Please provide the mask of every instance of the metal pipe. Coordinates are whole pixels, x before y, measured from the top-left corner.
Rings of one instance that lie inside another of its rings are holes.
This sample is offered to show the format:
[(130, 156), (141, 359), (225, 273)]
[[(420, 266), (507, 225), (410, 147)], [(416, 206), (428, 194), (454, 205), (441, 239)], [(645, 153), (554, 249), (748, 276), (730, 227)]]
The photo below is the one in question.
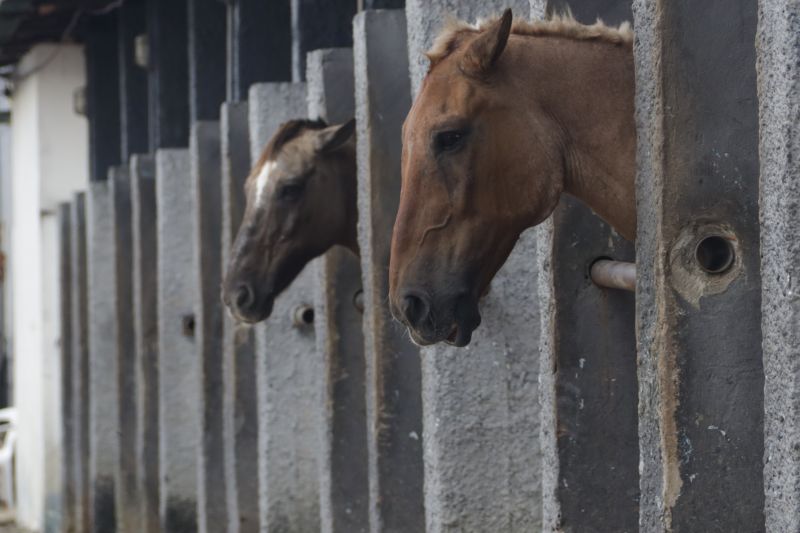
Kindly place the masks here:
[(636, 264), (632, 262), (628, 262), (616, 261), (608, 259), (599, 259), (592, 264), (590, 272), (591, 278), (594, 283), (600, 287), (625, 290), (635, 292), (636, 282)]

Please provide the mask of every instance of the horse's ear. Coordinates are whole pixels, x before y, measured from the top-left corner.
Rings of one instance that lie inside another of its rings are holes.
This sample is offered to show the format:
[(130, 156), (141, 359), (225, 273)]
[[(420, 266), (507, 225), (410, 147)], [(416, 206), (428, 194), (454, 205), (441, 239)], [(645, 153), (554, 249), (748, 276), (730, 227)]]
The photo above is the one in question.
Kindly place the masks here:
[(321, 131), (319, 135), (318, 148), (320, 152), (330, 152), (335, 150), (344, 144), (353, 136), (355, 129), (355, 119), (351, 119), (346, 123), (329, 127)]
[(510, 33), (513, 20), (512, 12), (509, 8), (504, 11), (502, 16), (470, 44), (461, 61), (460, 68), (467, 76), (477, 78), (484, 78), (489, 75), (506, 46)]

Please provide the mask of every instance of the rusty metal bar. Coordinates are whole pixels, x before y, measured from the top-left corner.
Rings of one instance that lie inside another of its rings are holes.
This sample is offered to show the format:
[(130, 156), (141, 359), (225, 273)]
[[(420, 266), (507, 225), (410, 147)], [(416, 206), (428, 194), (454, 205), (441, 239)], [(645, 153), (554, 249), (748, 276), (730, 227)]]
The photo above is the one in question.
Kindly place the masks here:
[(590, 270), (590, 275), (593, 282), (600, 287), (624, 290), (635, 292), (636, 282), (636, 264), (632, 262), (615, 261), (608, 259), (600, 259), (593, 263)]

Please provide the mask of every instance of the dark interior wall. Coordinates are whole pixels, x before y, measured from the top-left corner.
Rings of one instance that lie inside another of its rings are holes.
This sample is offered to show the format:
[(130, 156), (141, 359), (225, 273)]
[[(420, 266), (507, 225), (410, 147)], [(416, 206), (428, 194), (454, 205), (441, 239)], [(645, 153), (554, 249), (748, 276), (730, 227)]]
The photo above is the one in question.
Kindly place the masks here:
[(136, 64), (135, 51), (135, 40), (138, 35), (145, 34), (147, 30), (146, 23), (146, 0), (127, 0), (118, 10), (118, 35), (120, 106), (121, 148), (121, 159), (126, 162), (132, 154), (146, 153), (148, 149), (148, 115), (146, 111), (148, 106), (148, 89), (147, 70)]

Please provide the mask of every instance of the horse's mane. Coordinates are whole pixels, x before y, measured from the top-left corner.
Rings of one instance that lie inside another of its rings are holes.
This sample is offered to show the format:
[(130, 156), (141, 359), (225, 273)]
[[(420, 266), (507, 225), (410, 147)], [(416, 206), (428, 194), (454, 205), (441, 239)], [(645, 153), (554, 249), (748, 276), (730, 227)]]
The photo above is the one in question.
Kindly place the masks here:
[[(584, 25), (576, 20), (569, 9), (559, 13), (550, 13), (545, 20), (529, 21), (519, 18), (515, 19), (512, 24), (511, 33), (516, 35), (561, 37), (576, 40), (594, 40), (631, 46), (633, 41), (633, 31), (629, 23), (625, 22), (616, 27), (607, 26), (598, 18), (593, 25)], [(458, 46), (460, 36), (469, 33), (479, 33), (484, 31), (498, 20), (498, 17), (479, 20), (475, 25), (451, 17), (445, 24), (443, 29), (434, 42), (433, 46), (426, 54), (432, 67), (452, 53)]]
[(321, 119), (312, 120), (308, 119), (294, 119), (281, 124), (276, 132), (272, 137), (267, 144), (253, 169), (254, 173), (259, 171), (267, 161), (274, 160), (281, 149), (284, 146), (290, 141), (296, 138), (303, 132), (307, 130), (319, 130), (328, 127), (327, 123)]

